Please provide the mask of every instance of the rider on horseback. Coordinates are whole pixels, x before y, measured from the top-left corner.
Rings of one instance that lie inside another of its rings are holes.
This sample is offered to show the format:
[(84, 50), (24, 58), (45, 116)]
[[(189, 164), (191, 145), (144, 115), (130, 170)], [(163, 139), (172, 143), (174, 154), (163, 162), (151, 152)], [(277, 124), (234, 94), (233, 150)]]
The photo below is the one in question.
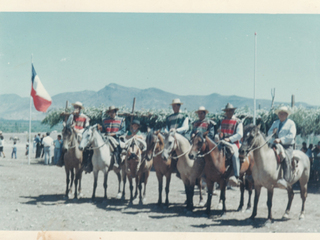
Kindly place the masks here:
[(125, 119), (121, 117), (116, 116), (116, 114), (119, 109), (114, 106), (110, 106), (108, 110), (106, 112), (109, 116), (106, 118), (102, 120), (102, 128), (101, 132), (103, 133), (110, 138), (111, 136), (118, 144), (114, 149), (113, 154), (114, 160), (115, 158), (114, 165), (115, 167), (119, 167), (119, 166), (121, 162), (121, 158), (120, 154), (121, 154), (120, 140), (120, 136), (125, 134), (126, 129), (125, 124)]
[(191, 136), (193, 136), (197, 134), (199, 132), (203, 133), (201, 134), (207, 133), (207, 136), (214, 141), (215, 132), (215, 128), (216, 124), (215, 122), (211, 120), (206, 118), (206, 115), (208, 112), (209, 111), (204, 108), (206, 107), (200, 106), (198, 110), (194, 112), (198, 114), (199, 119), (192, 123), (192, 129)]
[[(78, 141), (81, 140), (82, 135), (82, 131), (83, 133), (85, 127), (89, 126), (90, 118), (85, 115), (86, 114), (81, 113), (81, 110), (84, 109), (84, 108), (81, 102), (77, 101), (78, 102), (72, 103), (72, 104), (74, 108), (73, 112), (72, 112), (67, 121), (67, 124), (71, 124), (69, 125), (73, 126), (74, 130), (77, 134), (77, 137)], [(62, 167), (64, 164), (64, 157), (65, 151), (62, 151), (61, 155), (57, 164), (57, 166)], [(85, 162), (87, 159), (88, 158), (84, 158)]]
[(272, 140), (274, 144), (281, 144), (286, 151), (287, 155), (282, 162), (283, 174), (284, 178), (278, 180), (277, 183), (280, 187), (287, 188), (287, 184), (291, 179), (291, 172), (290, 168), (291, 162), (293, 155), (293, 147), (295, 143), (296, 131), (296, 126), (294, 122), (290, 119), (287, 118), (291, 113), (289, 109), (285, 106), (283, 106), (278, 109), (274, 112), (279, 116), (279, 120), (274, 121), (271, 127), (268, 132), (268, 136), (274, 134)]
[(232, 163), (234, 172), (234, 176), (233, 176), (229, 178), (229, 182), (234, 183), (232, 184), (239, 185), (241, 182), (240, 178), (239, 180), (240, 166), (239, 151), (240, 145), (240, 141), (243, 136), (243, 125), (240, 119), (236, 118), (234, 115), (235, 108), (232, 104), (228, 103), (224, 109), (221, 110), (225, 112), (226, 117), (222, 120), (221, 125), (219, 131), (221, 132), (221, 136), (224, 141), (231, 147), (232, 147), (233, 152), (232, 159)]

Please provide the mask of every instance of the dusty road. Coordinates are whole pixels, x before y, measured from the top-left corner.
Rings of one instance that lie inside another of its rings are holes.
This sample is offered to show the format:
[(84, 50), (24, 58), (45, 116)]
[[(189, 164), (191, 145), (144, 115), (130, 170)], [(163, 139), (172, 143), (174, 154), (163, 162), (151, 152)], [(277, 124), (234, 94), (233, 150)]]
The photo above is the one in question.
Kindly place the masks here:
[[(238, 189), (227, 191), (227, 214), (222, 217), (216, 208), (218, 204), (218, 195), (214, 196), (212, 200), (212, 209), (210, 218), (203, 217), (204, 207), (196, 207), (192, 216), (187, 215), (184, 210), (185, 197), (183, 184), (177, 177), (173, 176), (170, 188), (170, 206), (167, 210), (156, 206), (158, 196), (157, 185), (157, 180), (154, 172), (152, 172), (147, 187), (147, 198), (144, 206), (139, 206), (137, 198), (132, 206), (128, 206), (129, 190), (127, 185), (126, 202), (115, 199), (117, 193), (116, 176), (112, 171), (109, 175), (108, 186), (108, 201), (103, 203), (102, 173), (99, 177), (96, 202), (90, 202), (92, 192), (93, 174), (83, 174), (82, 185), (83, 198), (76, 200), (65, 200), (63, 196), (65, 191), (65, 174), (64, 169), (53, 166), (43, 166), (43, 160), (31, 160), (30, 166), (24, 154), (25, 144), (18, 144), (18, 159), (11, 159), (10, 155), (11, 147), (7, 145), (5, 149), (6, 158), (0, 158), (0, 203), (0, 210), (1, 214), (0, 223), (0, 230), (53, 231), (141, 231), (180, 232), (243, 232), (247, 233), (256, 232), (306, 232), (311, 233), (320, 232), (320, 191), (318, 187), (310, 186), (309, 193), (306, 204), (306, 218), (298, 221), (301, 205), (299, 190), (295, 190), (295, 196), (292, 206), (290, 220), (281, 220), (287, 201), (287, 195), (285, 190), (276, 189), (274, 194), (273, 209), (274, 222), (269, 225), (264, 225), (267, 215), (266, 192), (264, 188), (260, 198), (257, 219), (253, 222), (246, 221), (252, 212), (237, 212), (240, 194)], [(199, 201), (198, 190), (196, 190), (194, 200), (196, 206)], [(248, 197), (246, 193), (245, 202)]]

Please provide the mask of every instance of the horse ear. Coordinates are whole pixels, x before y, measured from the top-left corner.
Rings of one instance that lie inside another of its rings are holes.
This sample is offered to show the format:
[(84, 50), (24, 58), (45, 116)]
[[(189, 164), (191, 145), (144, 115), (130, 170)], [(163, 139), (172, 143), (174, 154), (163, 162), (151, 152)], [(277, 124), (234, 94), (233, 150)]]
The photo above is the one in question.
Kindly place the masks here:
[(148, 134), (151, 130), (151, 128), (149, 127), (147, 127), (147, 132)]

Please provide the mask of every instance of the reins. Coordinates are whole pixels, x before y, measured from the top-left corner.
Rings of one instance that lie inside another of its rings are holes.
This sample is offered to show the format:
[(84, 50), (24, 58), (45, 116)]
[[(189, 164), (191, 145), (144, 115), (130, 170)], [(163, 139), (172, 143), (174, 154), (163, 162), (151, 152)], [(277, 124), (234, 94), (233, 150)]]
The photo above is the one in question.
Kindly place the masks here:
[[(189, 152), (190, 152), (191, 148), (192, 150), (192, 146), (191, 144), (190, 149), (183, 153), (177, 156), (173, 157), (171, 156), (172, 159), (177, 159), (183, 156)], [(174, 134), (175, 142), (178, 146), (177, 140)]]
[[(218, 145), (217, 143), (216, 146), (215, 146), (210, 150), (206, 153), (197, 155), (197, 157), (203, 157), (211, 153)], [(219, 142), (220, 142), (220, 141), (219, 140)], [(200, 151), (199, 150), (199, 152), (200, 152)]]
[[(273, 133), (273, 134), (266, 138), (265, 143), (264, 143), (261, 145), (253, 149), (249, 150), (247, 154), (248, 154), (252, 151), (254, 151), (262, 147), (266, 144), (267, 144), (270, 139), (272, 138), (275, 133)], [(256, 141), (256, 137), (255, 140), (253, 144), (252, 143), (251, 148), (253, 147)]]

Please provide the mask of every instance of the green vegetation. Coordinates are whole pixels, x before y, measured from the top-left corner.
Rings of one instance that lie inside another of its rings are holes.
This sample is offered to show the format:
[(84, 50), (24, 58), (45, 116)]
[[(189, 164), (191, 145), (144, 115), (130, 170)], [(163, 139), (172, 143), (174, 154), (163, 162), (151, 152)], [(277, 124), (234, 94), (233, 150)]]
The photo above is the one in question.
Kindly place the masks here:
[[(28, 133), (29, 129), (29, 121), (27, 120), (10, 120), (0, 119), (0, 130), (3, 132), (17, 133), (21, 133), (27, 131)], [(31, 130), (33, 132), (49, 132), (54, 130), (61, 131), (62, 127), (62, 123), (56, 124), (54, 127), (50, 128), (50, 126), (41, 123), (41, 121), (32, 121)]]

